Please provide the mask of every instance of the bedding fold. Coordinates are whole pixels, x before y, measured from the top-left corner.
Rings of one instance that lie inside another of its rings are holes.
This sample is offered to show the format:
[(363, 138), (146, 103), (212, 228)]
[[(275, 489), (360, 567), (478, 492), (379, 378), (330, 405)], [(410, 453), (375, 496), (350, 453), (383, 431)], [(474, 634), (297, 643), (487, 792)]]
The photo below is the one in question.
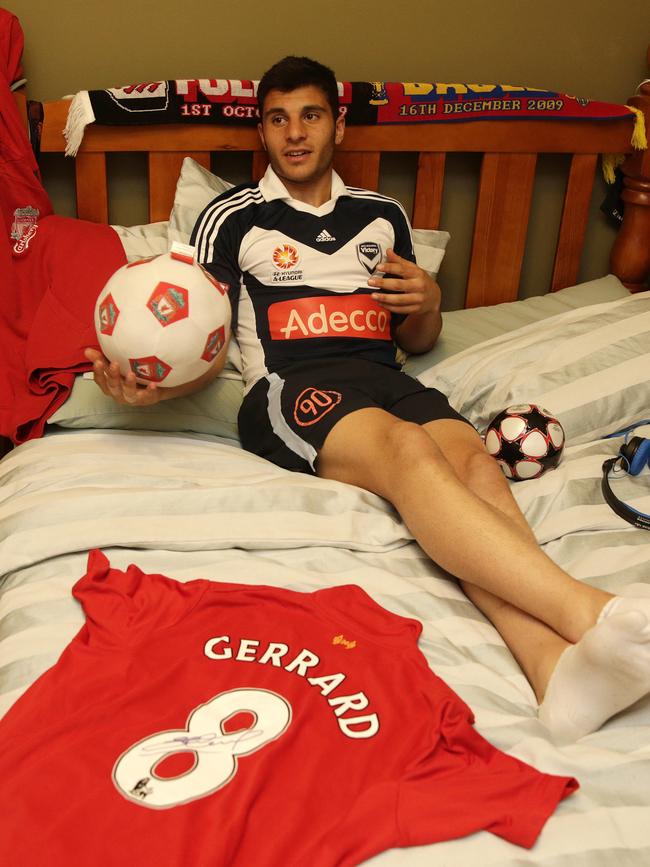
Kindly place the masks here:
[[(4, 534), (0, 541), (0, 559), (6, 572), (25, 567), (41, 559), (97, 547), (131, 547), (174, 550), (216, 550), (230, 548), (261, 550), (323, 546), (363, 551), (384, 551), (406, 544), (413, 538), (388, 502), (359, 488), (306, 475), (284, 471), (255, 456), (231, 446), (204, 440), (152, 434), (79, 432), (72, 436), (49, 436), (46, 443), (32, 442), (10, 455), (0, 465), (1, 490), (0, 519)], [(48, 479), (45, 493), (42, 479)]]
[(619, 300), (577, 309), (523, 327), (509, 334), (499, 336), (455, 355), (418, 375), (420, 381), (443, 391), (454, 408), (467, 417), (481, 433), (499, 412), (509, 405), (535, 403), (549, 410), (563, 425), (569, 444), (585, 443), (613, 433), (650, 415), (650, 397), (648, 391), (648, 371), (650, 367), (650, 291)]

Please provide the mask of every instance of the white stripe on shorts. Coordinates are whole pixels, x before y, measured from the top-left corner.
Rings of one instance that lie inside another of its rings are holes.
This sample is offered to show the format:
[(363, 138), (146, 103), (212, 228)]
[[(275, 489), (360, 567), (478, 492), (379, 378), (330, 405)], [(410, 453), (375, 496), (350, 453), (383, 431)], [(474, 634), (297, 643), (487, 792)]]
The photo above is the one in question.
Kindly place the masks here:
[(277, 435), (288, 448), (308, 462), (311, 468), (315, 473), (314, 462), (317, 456), (317, 451), (312, 445), (298, 436), (288, 425), (282, 413), (281, 404), (281, 396), (285, 381), (273, 372), (264, 377), (270, 382), (267, 396), (268, 404), (268, 414), (273, 432)]

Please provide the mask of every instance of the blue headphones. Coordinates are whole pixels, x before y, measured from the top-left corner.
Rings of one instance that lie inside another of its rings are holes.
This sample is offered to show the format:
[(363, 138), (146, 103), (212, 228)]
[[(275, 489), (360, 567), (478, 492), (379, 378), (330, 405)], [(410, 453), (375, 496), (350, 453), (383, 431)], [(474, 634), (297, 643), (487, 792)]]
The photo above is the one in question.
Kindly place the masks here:
[(612, 491), (609, 482), (609, 474), (617, 465), (627, 474), (635, 476), (639, 475), (646, 466), (650, 466), (650, 439), (638, 436), (628, 437), (631, 431), (645, 424), (650, 424), (650, 419), (643, 419), (604, 438), (610, 438), (625, 434), (625, 441), (620, 447), (618, 455), (605, 461), (602, 466), (603, 474), (601, 485), (602, 492), (605, 500), (615, 513), (635, 526), (650, 530), (650, 516), (636, 510), (617, 498)]

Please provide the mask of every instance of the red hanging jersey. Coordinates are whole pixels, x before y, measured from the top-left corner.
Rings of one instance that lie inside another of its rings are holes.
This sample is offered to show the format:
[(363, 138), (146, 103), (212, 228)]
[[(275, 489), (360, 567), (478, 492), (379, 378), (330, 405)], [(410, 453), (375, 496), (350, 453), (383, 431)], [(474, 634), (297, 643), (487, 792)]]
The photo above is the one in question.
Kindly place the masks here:
[(302, 593), (275, 588), (195, 580), (184, 584), (131, 566), (124, 572), (111, 568), (103, 553), (90, 554), (88, 572), (72, 590), (86, 612), (86, 623), (55, 665), (36, 682), (0, 722), (1, 807), (0, 863), (25, 867), (122, 867), (126, 864), (160, 864), (187, 867), (275, 867), (355, 865), (387, 848), (432, 843), (485, 829), (519, 845), (530, 847), (559, 801), (578, 787), (572, 778), (546, 775), (494, 748), (473, 729), (470, 708), (430, 670), (417, 645), (421, 624), (385, 611), (356, 585)]

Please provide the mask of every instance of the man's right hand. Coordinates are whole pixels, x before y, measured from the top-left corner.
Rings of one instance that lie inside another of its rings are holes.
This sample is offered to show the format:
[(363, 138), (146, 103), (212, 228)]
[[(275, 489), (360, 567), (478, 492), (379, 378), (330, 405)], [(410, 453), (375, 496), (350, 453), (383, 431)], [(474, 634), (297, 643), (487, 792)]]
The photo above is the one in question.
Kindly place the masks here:
[(85, 348), (84, 355), (93, 365), (94, 380), (104, 394), (112, 398), (119, 404), (139, 407), (150, 406), (165, 400), (188, 396), (199, 391), (216, 378), (224, 367), (227, 357), (229, 338), (208, 369), (199, 377), (189, 382), (175, 386), (160, 386), (154, 383), (142, 385), (137, 382), (135, 374), (131, 371), (123, 377), (116, 362), (111, 362), (95, 348)]
[(117, 403), (132, 406), (149, 406), (157, 403), (164, 398), (162, 390), (154, 382), (145, 386), (138, 384), (134, 372), (129, 372), (126, 377), (122, 376), (117, 362), (110, 362), (99, 350), (88, 348), (83, 351), (85, 356), (93, 365), (94, 380), (104, 394), (114, 399)]

